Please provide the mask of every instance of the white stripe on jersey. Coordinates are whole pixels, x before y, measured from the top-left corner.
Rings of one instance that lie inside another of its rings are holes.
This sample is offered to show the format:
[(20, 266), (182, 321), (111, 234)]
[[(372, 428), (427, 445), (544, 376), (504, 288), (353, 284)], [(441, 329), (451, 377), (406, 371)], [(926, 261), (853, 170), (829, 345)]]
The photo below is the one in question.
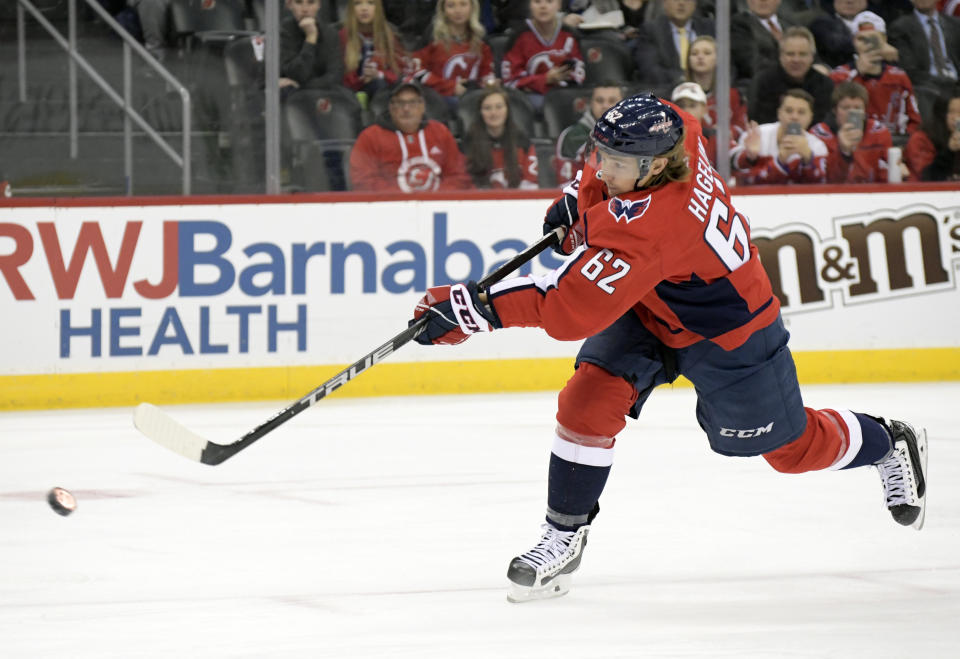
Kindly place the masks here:
[(545, 294), (551, 288), (557, 288), (559, 280), (586, 249), (587, 245), (581, 245), (556, 269), (544, 275), (529, 275), (508, 279), (497, 283), (488, 288), (492, 297), (501, 292), (517, 288), (527, 287), (532, 284)]

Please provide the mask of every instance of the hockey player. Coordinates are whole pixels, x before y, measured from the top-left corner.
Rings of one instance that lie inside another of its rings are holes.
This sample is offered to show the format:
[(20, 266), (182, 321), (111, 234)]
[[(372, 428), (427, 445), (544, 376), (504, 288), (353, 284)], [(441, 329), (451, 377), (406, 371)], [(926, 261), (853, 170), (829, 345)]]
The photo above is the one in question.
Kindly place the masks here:
[(602, 158), (599, 173), (587, 166), (580, 177), (546, 213), (545, 228), (566, 228), (562, 249), (570, 256), (553, 273), (507, 279), (483, 291), (473, 282), (431, 288), (416, 307), (415, 317), (430, 317), (417, 341), (423, 344), (456, 344), (473, 334), (505, 327), (540, 327), (557, 340), (585, 340), (578, 354), (575, 371), (561, 392), (549, 469), (546, 521), (541, 541), (509, 563), (510, 601), (521, 602), (567, 593), (571, 573), (578, 568), (612, 462), (616, 435), (625, 427), (625, 416), (637, 417), (653, 389), (684, 375), (694, 384), (698, 399), (696, 417), (714, 451), (729, 456), (763, 456), (775, 470), (786, 473), (878, 466), (887, 506), (898, 523), (920, 529), (924, 520), (927, 441), (924, 429), (840, 408), (816, 410), (804, 407), (778, 301), (750, 238), (750, 223), (732, 204), (727, 186), (707, 160), (695, 119), (675, 106), (646, 93), (622, 101), (599, 118), (591, 135)]

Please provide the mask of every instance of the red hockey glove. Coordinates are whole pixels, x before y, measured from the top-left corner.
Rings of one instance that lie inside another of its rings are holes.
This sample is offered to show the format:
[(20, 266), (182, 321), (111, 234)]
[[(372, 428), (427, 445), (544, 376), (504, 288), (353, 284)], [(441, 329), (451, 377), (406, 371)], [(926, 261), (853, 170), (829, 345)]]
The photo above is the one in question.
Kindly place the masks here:
[(570, 230), (578, 219), (578, 200), (576, 196), (567, 193), (555, 201), (547, 210), (544, 218), (543, 229), (544, 235), (561, 226), (565, 231), (564, 236), (558, 244), (553, 247), (555, 252), (565, 255), (569, 255), (583, 242), (578, 233)]
[(502, 325), (491, 305), (482, 303), (478, 297), (478, 285), (472, 281), (465, 284), (431, 287), (415, 308), (414, 320), (410, 321), (411, 325), (427, 313), (430, 317), (424, 328), (414, 339), (419, 343), (425, 345), (437, 344), (454, 345), (465, 341), (471, 334), (499, 329)]

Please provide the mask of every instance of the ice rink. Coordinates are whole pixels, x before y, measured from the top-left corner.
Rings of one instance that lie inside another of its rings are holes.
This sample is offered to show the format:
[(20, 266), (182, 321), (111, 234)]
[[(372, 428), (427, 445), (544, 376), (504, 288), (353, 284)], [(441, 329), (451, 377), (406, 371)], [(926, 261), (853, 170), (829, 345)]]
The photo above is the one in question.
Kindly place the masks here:
[[(532, 547), (539, 536), (555, 407), (555, 393), (375, 399), (326, 399), (219, 467), (197, 465), (154, 444), (134, 431), (131, 409), (0, 413), (0, 658), (432, 657), (441, 658), (649, 657), (943, 659), (960, 656), (960, 383), (804, 387), (807, 405), (841, 407), (909, 420), (928, 428), (930, 447), (928, 511), (923, 531), (898, 527), (883, 508), (880, 481), (874, 469), (786, 476), (773, 472), (762, 459), (727, 459), (711, 453), (693, 417), (692, 389), (657, 390), (643, 414), (619, 436), (616, 460), (581, 567), (566, 598), (518, 605), (506, 602), (506, 567), (511, 557)], [(164, 408), (187, 426), (217, 442), (231, 442), (287, 404), (283, 402)], [(79, 499), (79, 511), (64, 519), (46, 505), (45, 492), (55, 484), (70, 489)]]

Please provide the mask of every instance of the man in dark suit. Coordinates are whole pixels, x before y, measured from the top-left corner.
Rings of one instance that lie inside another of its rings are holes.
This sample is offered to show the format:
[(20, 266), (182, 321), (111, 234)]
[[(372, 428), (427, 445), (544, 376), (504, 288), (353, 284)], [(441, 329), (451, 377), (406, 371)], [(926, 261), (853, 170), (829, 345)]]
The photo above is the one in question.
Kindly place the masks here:
[(832, 106), (833, 81), (813, 68), (816, 50), (813, 36), (808, 29), (801, 26), (793, 26), (786, 30), (780, 42), (777, 65), (763, 68), (753, 79), (748, 95), (749, 101), (748, 117), (761, 124), (777, 121), (777, 111), (783, 94), (790, 89), (803, 89), (813, 97), (813, 123), (822, 122)]
[(915, 87), (919, 86), (948, 88), (957, 83), (960, 72), (960, 20), (937, 13), (937, 0), (913, 0), (914, 11), (897, 19), (888, 27), (888, 39), (898, 50), (900, 55), (899, 66), (905, 70)]
[(634, 46), (633, 54), (640, 80), (647, 84), (672, 88), (676, 84), (685, 79), (686, 58), (690, 45), (697, 36), (715, 35), (714, 21), (693, 16), (698, 6), (696, 0), (662, 0), (663, 14), (650, 23), (644, 23)]
[(778, 15), (781, 0), (747, 0), (748, 11), (736, 14), (731, 18), (730, 27), (731, 56), (740, 78), (753, 78), (755, 73), (767, 63), (776, 62), (778, 57), (780, 40), (784, 31), (793, 24)]

